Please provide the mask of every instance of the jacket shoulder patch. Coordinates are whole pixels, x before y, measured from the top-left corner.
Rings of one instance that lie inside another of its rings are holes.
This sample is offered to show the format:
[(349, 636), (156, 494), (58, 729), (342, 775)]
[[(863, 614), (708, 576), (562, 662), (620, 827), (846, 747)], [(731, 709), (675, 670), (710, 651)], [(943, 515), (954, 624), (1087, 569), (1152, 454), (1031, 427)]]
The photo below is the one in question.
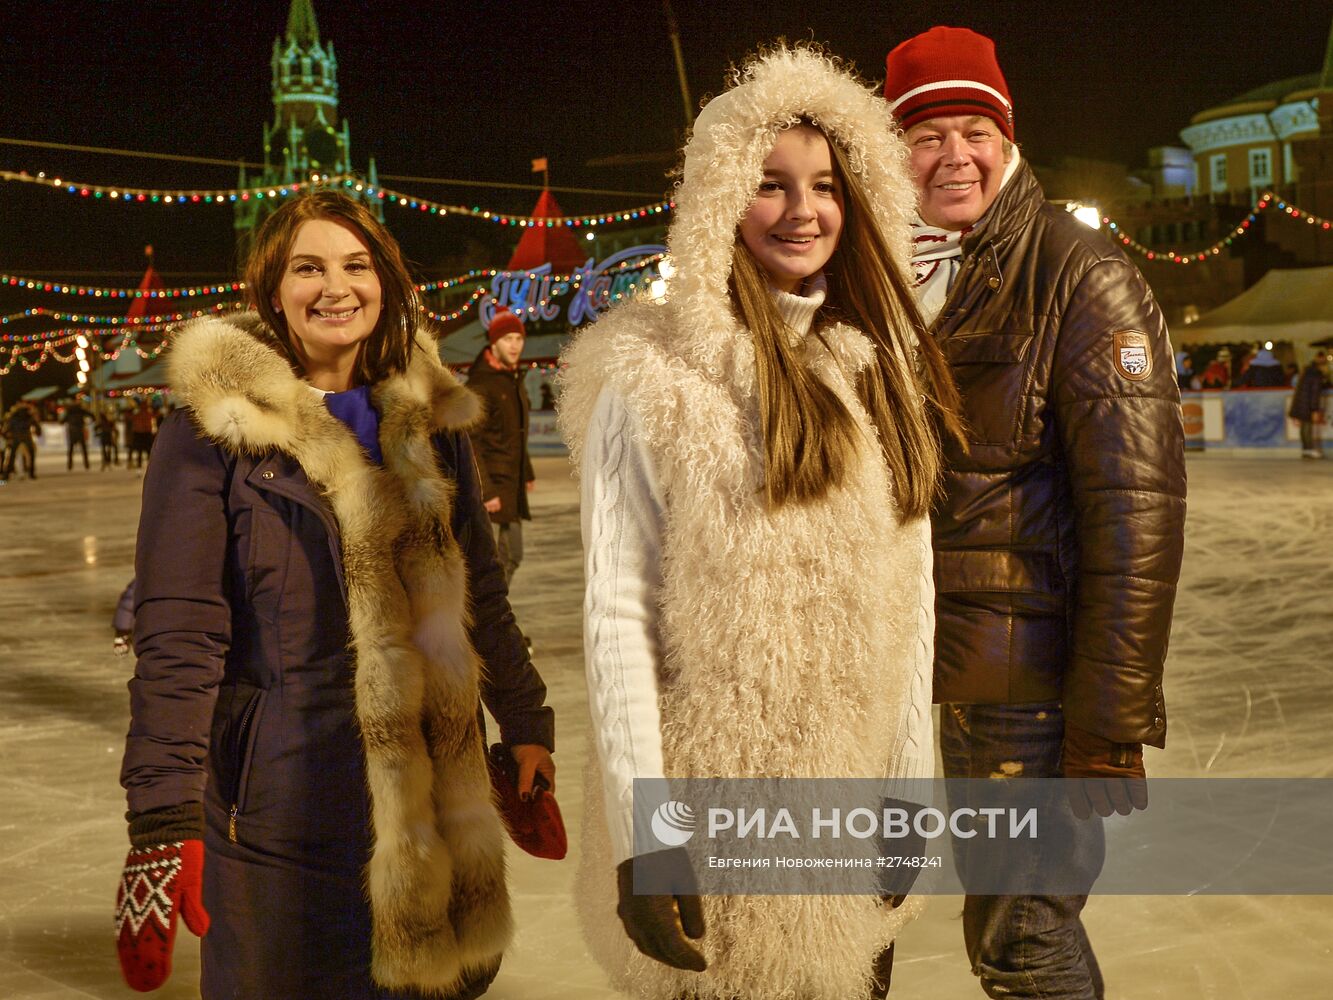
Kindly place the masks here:
[(1131, 381), (1142, 381), (1152, 374), (1152, 358), (1148, 338), (1145, 334), (1132, 331), (1120, 331), (1113, 334), (1112, 347), (1114, 367), (1120, 376)]

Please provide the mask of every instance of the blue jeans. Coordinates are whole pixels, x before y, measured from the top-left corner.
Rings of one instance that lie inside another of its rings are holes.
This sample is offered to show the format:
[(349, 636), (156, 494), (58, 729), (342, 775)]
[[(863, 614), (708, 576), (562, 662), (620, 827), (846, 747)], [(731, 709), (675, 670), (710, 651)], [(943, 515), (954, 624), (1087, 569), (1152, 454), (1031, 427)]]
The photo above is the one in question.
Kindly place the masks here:
[[(1036, 871), (1041, 866), (1062, 866), (1083, 893), (1078, 895), (967, 895), (964, 906), (963, 927), (968, 959), (988, 998), (1049, 998), (1053, 1000), (1102, 1000), (1103, 980), (1080, 916), (1093, 883), (1101, 869), (1106, 849), (1101, 821), (1078, 821), (1062, 798), (1053, 819), (1069, 828), (1058, 856), (1018, 840), (1004, 845), (1004, 857), (988, 856), (987, 864), (1002, 863), (1011, 871)], [(1064, 722), (1060, 703), (1013, 705), (942, 704), (940, 741), (945, 778), (973, 779), (1033, 777), (1059, 778)], [(952, 844), (959, 877), (966, 887), (969, 841), (953, 838)], [(950, 784), (949, 809), (967, 806), (965, 786)]]

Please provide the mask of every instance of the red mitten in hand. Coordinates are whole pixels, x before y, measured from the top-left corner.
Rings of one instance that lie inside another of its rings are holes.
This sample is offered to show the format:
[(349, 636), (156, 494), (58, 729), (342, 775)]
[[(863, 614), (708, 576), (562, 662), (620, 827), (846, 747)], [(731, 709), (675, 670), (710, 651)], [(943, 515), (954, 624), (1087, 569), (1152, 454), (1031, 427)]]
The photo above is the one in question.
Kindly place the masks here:
[(163, 985), (169, 976), (178, 915), (182, 916), (191, 932), (201, 937), (208, 931), (210, 919), (202, 904), (202, 879), (204, 848), (201, 840), (191, 839), (142, 848), (132, 848), (127, 856), (117, 897), (116, 921), (118, 954), (123, 976), (130, 987), (141, 992), (153, 991)]

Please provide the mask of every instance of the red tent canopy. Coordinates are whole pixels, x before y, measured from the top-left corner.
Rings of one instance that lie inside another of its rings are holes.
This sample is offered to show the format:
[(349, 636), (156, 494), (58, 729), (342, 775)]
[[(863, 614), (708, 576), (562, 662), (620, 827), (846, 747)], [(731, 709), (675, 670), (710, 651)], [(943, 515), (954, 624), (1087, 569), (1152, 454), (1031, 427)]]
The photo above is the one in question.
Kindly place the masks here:
[[(159, 299), (145, 296), (136, 299), (132, 302), (126, 314), (128, 318), (140, 318), (147, 315), (160, 314), (170, 310), (158, 307)], [(138, 287), (140, 291), (159, 290), (165, 287), (160, 277), (152, 265), (151, 260)]]
[[(554, 273), (568, 273), (583, 265), (589, 254), (581, 247), (568, 226), (559, 224), (554, 226), (532, 225), (525, 230), (507, 266), (508, 270), (532, 269), (550, 261)], [(564, 214), (549, 190), (543, 190), (531, 214), (537, 218), (555, 218)]]

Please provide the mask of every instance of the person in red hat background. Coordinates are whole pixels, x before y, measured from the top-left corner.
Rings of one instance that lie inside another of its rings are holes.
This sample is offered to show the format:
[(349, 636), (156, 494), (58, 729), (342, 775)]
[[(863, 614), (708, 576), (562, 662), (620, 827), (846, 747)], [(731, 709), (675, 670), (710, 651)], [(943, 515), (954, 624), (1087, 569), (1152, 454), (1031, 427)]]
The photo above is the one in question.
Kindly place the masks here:
[(524, 381), (525, 372), (519, 364), (525, 345), (525, 327), (520, 317), (502, 305), (496, 308), (487, 331), (488, 343), (469, 368), (467, 385), (482, 398), (486, 408), (481, 422), (470, 432), (480, 471), (483, 497), (495, 531), (497, 547), (507, 583), (511, 581), (523, 558), (522, 521), (531, 519), (526, 493), (533, 488), (535, 477), (527, 446), (530, 404)]
[[(913, 262), (922, 317), (954, 369), (969, 433), (967, 448), (945, 438), (945, 492), (933, 519), (938, 594), (934, 700), (941, 703), (941, 748), (946, 778), (1065, 777), (1068, 803), (1034, 847), (1008, 846), (999, 863), (1032, 886), (1053, 874), (1072, 895), (968, 895), (963, 911), (968, 957), (988, 997), (1101, 998), (1102, 978), (1080, 915), (1105, 856), (1101, 817), (1147, 806), (1143, 745), (1164, 746), (1166, 727), (1161, 681), (1183, 544), (1185, 476), (1179, 397), (1163, 318), (1144, 279), (1118, 248), (1064, 211), (1051, 206), (1015, 143), (1014, 107), (991, 40), (964, 28), (936, 27), (897, 46), (887, 57), (884, 95), (906, 136), (919, 197)], [(975, 841), (954, 840), (955, 856), (965, 887), (977, 872)], [(963, 785), (952, 786), (950, 807), (967, 806)]]

